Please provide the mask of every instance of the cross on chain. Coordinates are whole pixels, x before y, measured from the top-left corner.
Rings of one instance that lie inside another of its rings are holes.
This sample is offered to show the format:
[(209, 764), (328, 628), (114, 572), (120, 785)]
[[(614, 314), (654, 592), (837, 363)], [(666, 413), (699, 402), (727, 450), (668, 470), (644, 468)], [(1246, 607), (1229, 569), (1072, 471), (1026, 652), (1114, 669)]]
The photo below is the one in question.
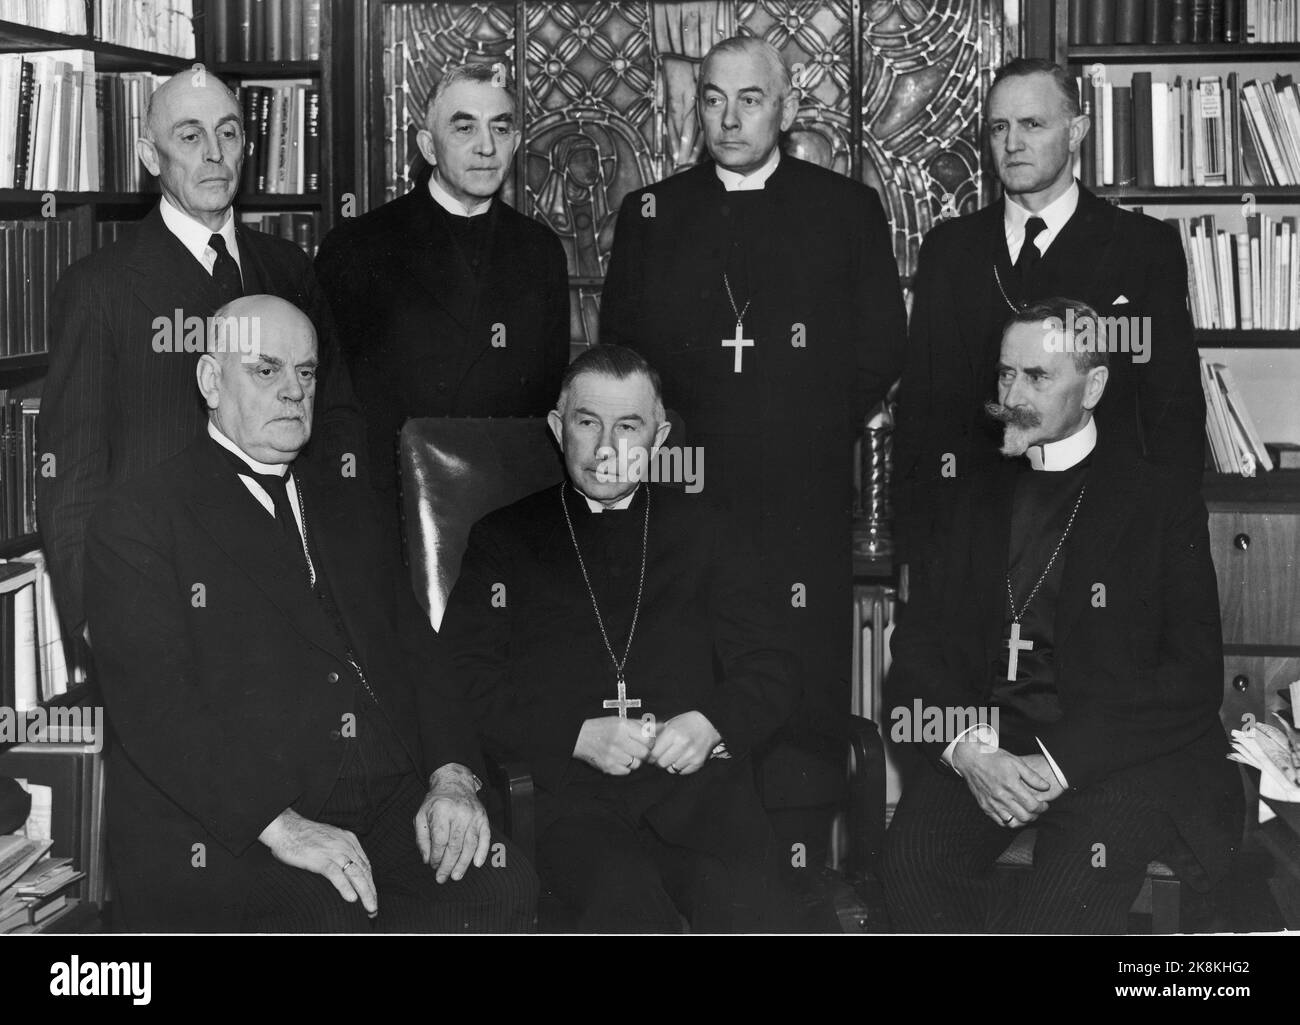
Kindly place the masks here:
[(1017, 678), (1018, 657), (1020, 651), (1029, 651), (1034, 647), (1033, 642), (1028, 640), (1021, 640), (1021, 623), (1015, 620), (1011, 627), (1010, 636), (1007, 642), (1010, 653), (1006, 680), (1014, 682)]
[(604, 700), (601, 705), (605, 709), (617, 709), (619, 718), (627, 719), (627, 708), (639, 709), (641, 705), (641, 699), (628, 699), (626, 695), (626, 684), (624, 678), (620, 675), (617, 681), (618, 698)]
[(739, 320), (736, 324), (736, 332), (734, 337), (730, 339), (723, 339), (721, 344), (725, 347), (731, 347), (734, 351), (734, 361), (733, 372), (742, 373), (743, 350), (754, 345), (754, 339), (743, 338), (743, 327)]

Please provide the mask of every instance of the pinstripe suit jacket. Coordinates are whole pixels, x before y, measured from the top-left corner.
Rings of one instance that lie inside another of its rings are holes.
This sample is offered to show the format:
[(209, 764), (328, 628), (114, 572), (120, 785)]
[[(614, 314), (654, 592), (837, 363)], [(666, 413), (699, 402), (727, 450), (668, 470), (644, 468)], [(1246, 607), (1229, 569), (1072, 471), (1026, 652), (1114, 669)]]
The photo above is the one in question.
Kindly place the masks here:
[[(155, 351), (155, 318), (208, 317), (221, 303), (212, 277), (168, 229), (155, 207), (131, 234), (73, 264), (60, 278), (55, 293), (49, 371), (44, 384), (39, 428), (41, 453), (53, 455), (52, 473), (38, 479), (38, 520), (62, 617), (68, 630), (78, 633), (85, 618), (83, 604), (84, 535), (91, 513), (110, 486), (144, 472), (186, 448), (207, 422), (195, 381), (196, 353)], [(332, 321), (308, 259), (294, 243), (237, 225), (236, 230), (246, 294), (270, 293), (289, 300), (309, 314), (317, 329), (321, 360), (313, 440), (305, 454), (320, 462), (348, 451), (364, 457), (364, 427), (343, 362), (337, 359)]]

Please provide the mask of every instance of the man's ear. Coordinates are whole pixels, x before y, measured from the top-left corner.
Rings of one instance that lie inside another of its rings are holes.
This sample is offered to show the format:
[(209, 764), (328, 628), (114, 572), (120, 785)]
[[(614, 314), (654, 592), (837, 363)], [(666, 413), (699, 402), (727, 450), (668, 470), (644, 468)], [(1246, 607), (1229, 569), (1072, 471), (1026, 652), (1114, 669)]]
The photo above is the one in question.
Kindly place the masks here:
[(203, 397), (207, 408), (212, 409), (218, 408), (219, 402), (219, 384), (221, 373), (221, 368), (217, 359), (210, 353), (206, 353), (200, 356), (196, 368), (196, 378), (199, 390)]
[(651, 454), (654, 454), (663, 444), (671, 430), (671, 423), (665, 418), (657, 427), (651, 447)]
[(1077, 152), (1090, 129), (1092, 119), (1087, 115), (1080, 115), (1071, 119), (1069, 134), (1069, 148), (1072, 153)]
[(793, 125), (797, 115), (799, 106), (799, 98), (797, 93), (792, 87), (790, 91), (785, 97), (782, 104), (781, 132), (788, 132)]
[(156, 147), (152, 140), (141, 136), (136, 141), (136, 153), (141, 162), (151, 174), (156, 177), (160, 175), (160, 165)]
[(433, 135), (431, 131), (427, 129), (420, 129), (417, 133), (416, 138), (417, 146), (424, 159), (432, 166), (436, 166), (437, 162), (433, 142)]
[(562, 429), (562, 417), (558, 410), (552, 410), (547, 415), (547, 422), (552, 434), (558, 446), (563, 450)]
[(1100, 400), (1107, 384), (1109, 371), (1108, 367), (1103, 365), (1090, 368), (1087, 373), (1087, 380), (1083, 402), (1085, 409), (1093, 410)]

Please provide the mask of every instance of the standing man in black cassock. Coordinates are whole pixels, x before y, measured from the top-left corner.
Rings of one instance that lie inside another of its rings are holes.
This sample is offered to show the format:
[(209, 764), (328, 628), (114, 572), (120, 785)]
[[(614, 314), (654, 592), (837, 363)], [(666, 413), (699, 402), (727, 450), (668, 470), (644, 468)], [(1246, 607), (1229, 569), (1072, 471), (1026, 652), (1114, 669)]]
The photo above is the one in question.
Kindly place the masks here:
[(1021, 58), (999, 69), (986, 101), (986, 129), (1004, 198), (977, 212), (938, 225), (926, 236), (920, 255), (895, 444), (895, 540), (898, 557), (915, 568), (928, 541), (940, 542), (959, 480), (998, 464), (998, 426), (983, 415), (983, 402), (991, 396), (1003, 322), (1027, 303), (1063, 293), (1085, 301), (1104, 318), (1120, 317), (1111, 334), (1130, 349), (1112, 353), (1109, 385), (1095, 416), (1109, 438), (1196, 484), (1203, 468), (1205, 408), (1187, 299), (1187, 265), (1177, 232), (1160, 221), (1110, 205), (1077, 183), (1072, 173), (1074, 158), (1090, 126), (1080, 109), (1075, 81), (1063, 68), (1044, 60)]
[(548, 228), (508, 207), (498, 195), (520, 140), (517, 105), (500, 65), (470, 64), (449, 69), (430, 98), (417, 142), (433, 173), (410, 192), (356, 220), (342, 222), (323, 242), (315, 265), (338, 322), (344, 350), (367, 420), (375, 486), (395, 500), (397, 434), (406, 418), (434, 416), (541, 416), (549, 409), (569, 356), (569, 293), (565, 257), (559, 240)]
[[(636, 348), (661, 370), (675, 409), (684, 420), (686, 443), (704, 447), (709, 465), (708, 492), (730, 505), (758, 536), (765, 594), (778, 602), (802, 662), (804, 705), (781, 745), (764, 760), (763, 787), (768, 810), (826, 808), (840, 787), (839, 746), (820, 739), (832, 719), (850, 710), (852, 445), (867, 411), (883, 397), (901, 370), (906, 322), (887, 220), (873, 189), (779, 152), (779, 137), (793, 125), (799, 104), (778, 51), (761, 40), (735, 38), (718, 43), (704, 59), (697, 98), (710, 161), (628, 196), (622, 206), (602, 302), (602, 339)], [(820, 847), (823, 815), (814, 814), (810, 824), (791, 825), (788, 839)]]

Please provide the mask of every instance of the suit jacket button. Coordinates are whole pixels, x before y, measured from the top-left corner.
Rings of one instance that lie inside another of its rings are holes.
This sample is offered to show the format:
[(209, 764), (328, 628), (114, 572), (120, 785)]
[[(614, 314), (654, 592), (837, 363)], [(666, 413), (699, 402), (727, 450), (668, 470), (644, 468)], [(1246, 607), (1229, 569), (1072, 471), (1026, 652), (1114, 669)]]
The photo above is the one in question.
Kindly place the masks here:
[(331, 671), (327, 677), (328, 682), (332, 684), (339, 682), (340, 677), (338, 673)]
[(333, 729), (329, 732), (329, 736), (331, 740), (340, 740), (342, 735), (340, 729)]

